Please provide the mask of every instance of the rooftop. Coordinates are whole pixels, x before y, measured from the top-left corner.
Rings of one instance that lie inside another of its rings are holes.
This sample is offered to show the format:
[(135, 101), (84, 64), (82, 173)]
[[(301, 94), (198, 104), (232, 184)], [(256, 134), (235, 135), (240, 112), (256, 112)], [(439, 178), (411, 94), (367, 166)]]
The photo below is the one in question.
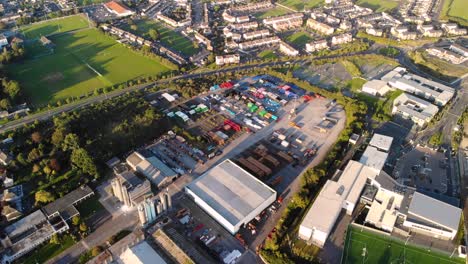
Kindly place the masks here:
[(156, 251), (145, 241), (144, 241), (126, 250), (122, 253), (116, 263), (129, 264), (167, 264)]
[(231, 224), (235, 225), (246, 217), (250, 213), (271, 197), (276, 196), (276, 192), (230, 160), (226, 160), (214, 167), (189, 184), (186, 188), (191, 191), (227, 220)]
[(408, 212), (430, 222), (435, 223), (444, 227), (454, 230), (458, 230), (460, 220), (462, 211), (460, 208), (453, 206), (430, 197), (425, 195), (418, 192), (415, 192), (412, 198), (409, 208)]
[(390, 149), (393, 141), (393, 137), (387, 136), (380, 134), (375, 133), (372, 138), (370, 142), (369, 141), (369, 146), (371, 146), (375, 147), (380, 150), (388, 152)]
[(370, 146), (368, 146), (364, 152), (360, 160), (361, 163), (365, 165), (380, 171), (382, 170), (385, 164), (386, 160), (388, 156), (388, 153), (381, 151), (379, 151), (376, 147)]
[(418, 118), (422, 120), (429, 120), (439, 111), (438, 107), (426, 101), (412, 95), (405, 93), (403, 93), (395, 99), (393, 103), (396, 108), (401, 112), (405, 113), (413, 117)]
[(11, 225), (6, 227), (3, 231), (11, 238), (17, 236), (25, 232), (35, 226), (46, 221), (46, 218), (44, 214), (39, 210), (37, 210)]
[(68, 208), (87, 196), (94, 194), (94, 192), (86, 185), (80, 187), (60, 198), (55, 201), (48, 204), (42, 208), (42, 209), (47, 216), (50, 216), (58, 212), (60, 213), (65, 212), (70, 212), (74, 210), (69, 208)]
[(106, 7), (114, 11), (119, 14), (125, 14), (125, 13), (130, 11), (125, 6), (118, 2), (114, 1), (109, 1), (111, 2), (105, 3), (105, 5)]

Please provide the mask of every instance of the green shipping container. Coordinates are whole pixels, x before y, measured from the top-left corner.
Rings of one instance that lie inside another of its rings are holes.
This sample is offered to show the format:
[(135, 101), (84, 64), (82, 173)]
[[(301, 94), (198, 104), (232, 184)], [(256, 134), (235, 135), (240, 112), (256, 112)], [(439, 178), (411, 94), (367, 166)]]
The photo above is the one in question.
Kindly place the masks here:
[(263, 110), (259, 112), (259, 116), (264, 117), (267, 113), (267, 111)]

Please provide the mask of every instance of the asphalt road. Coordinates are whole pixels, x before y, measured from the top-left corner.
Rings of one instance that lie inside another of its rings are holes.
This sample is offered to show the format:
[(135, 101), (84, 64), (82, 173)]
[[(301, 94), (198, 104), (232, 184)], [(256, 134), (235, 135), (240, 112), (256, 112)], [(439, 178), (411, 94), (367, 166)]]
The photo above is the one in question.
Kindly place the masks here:
[(138, 218), (135, 211), (131, 211), (133, 212), (123, 213), (116, 217), (109, 220), (102, 225), (96, 230), (87, 237), (66, 250), (57, 256), (47, 261), (46, 263), (51, 264), (65, 264), (74, 263), (83, 254), (94, 247), (101, 244), (113, 235), (124, 229), (132, 229), (136, 226), (138, 222)]

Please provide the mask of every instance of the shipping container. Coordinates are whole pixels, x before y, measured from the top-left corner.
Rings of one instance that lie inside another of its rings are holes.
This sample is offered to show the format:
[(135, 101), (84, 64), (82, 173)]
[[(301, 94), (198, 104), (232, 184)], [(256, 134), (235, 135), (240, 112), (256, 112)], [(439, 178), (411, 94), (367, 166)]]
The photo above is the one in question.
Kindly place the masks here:
[(286, 153), (282, 151), (278, 151), (280, 152), (277, 152), (277, 155), (286, 161), (290, 163), (294, 161), (292, 157)]
[(271, 169), (260, 162), (254, 158), (253, 157), (249, 157), (248, 156), (247, 161), (251, 163), (264, 172), (267, 176), (270, 175), (271, 175), (272, 171)]

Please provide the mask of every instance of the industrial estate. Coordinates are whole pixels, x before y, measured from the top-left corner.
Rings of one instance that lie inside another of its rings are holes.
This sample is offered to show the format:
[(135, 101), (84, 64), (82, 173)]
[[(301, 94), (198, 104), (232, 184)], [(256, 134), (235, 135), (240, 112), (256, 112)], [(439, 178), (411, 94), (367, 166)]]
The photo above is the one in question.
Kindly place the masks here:
[(52, 0), (38, 1), (0, 1), (0, 199), (0, 263), (96, 263), (168, 263), (283, 264), (296, 263), (402, 263), (467, 263), (468, 222), (466, 205), (468, 177), (468, 2), (461, 0), (278, 0), (272, 1), (202, 0)]

